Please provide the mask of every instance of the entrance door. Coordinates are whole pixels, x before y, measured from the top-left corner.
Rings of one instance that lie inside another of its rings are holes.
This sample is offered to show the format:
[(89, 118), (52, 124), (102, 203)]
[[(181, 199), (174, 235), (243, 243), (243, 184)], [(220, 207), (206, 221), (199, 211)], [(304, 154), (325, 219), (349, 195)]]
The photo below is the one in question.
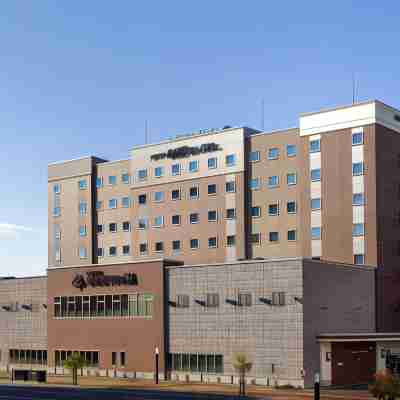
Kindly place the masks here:
[(371, 382), (376, 371), (376, 344), (373, 342), (343, 342), (339, 343), (332, 343), (332, 385), (343, 385), (362, 384)]

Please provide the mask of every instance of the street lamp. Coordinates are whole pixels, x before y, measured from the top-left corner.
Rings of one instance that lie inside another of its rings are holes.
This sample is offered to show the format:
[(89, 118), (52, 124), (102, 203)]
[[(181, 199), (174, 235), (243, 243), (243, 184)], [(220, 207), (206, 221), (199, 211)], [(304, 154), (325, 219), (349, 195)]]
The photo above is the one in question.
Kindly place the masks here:
[(155, 347), (155, 383), (158, 384), (159, 384), (159, 348), (157, 347)]

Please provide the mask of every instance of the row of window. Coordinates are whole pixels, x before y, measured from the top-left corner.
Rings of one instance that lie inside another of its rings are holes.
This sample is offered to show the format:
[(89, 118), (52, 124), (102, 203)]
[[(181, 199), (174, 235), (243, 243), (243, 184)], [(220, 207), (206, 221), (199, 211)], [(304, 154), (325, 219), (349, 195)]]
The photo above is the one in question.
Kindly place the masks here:
[(13, 349), (9, 349), (9, 363), (20, 364), (38, 364), (43, 365), (47, 364), (47, 350), (29, 350)]
[(64, 365), (64, 363), (74, 354), (80, 354), (80, 355), (86, 362), (87, 366), (92, 367), (98, 367), (99, 365), (99, 352), (97, 351), (73, 351), (59, 350), (55, 350), (54, 354), (55, 358), (55, 365), (59, 367), (65, 366)]
[[(252, 190), (257, 190), (261, 189), (262, 185), (262, 178), (258, 177), (250, 179), (249, 184), (249, 188)], [(279, 176), (275, 175), (273, 176), (269, 176), (267, 179), (267, 184), (268, 188), (275, 188), (279, 186)], [(297, 174), (295, 173), (288, 173), (286, 176), (286, 182), (288, 186), (292, 186), (297, 184)]]
[[(275, 147), (271, 148), (269, 148), (267, 152), (267, 159), (270, 160), (275, 160), (279, 159), (280, 153), (280, 152), (279, 148)], [(286, 144), (286, 153), (287, 157), (295, 157), (297, 154), (297, 150), (296, 145), (292, 144), (288, 144), (287, 146)], [(252, 162), (257, 162), (261, 160), (261, 152), (257, 150), (249, 152), (249, 160)]]
[(175, 354), (167, 354), (167, 366), (168, 370), (175, 371), (184, 371), (194, 373), (223, 373), (223, 355), (211, 354), (194, 354), (179, 353)]
[(54, 298), (54, 318), (81, 318), (104, 317), (118, 317), (122, 316), (137, 317), (152, 317), (153, 313), (153, 295), (149, 294), (124, 294), (120, 295), (102, 295), (80, 296), (62, 296)]

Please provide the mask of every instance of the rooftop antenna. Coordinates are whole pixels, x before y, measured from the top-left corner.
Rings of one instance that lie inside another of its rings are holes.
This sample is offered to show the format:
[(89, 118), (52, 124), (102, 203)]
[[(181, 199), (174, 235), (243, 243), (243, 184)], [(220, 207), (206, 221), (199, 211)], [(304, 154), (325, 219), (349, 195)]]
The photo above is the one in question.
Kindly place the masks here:
[(145, 123), (145, 144), (148, 144), (149, 140), (148, 133), (148, 122), (146, 118)]
[(263, 132), (264, 130), (264, 118), (265, 120), (264, 113), (264, 100), (262, 97), (261, 104), (261, 128)]

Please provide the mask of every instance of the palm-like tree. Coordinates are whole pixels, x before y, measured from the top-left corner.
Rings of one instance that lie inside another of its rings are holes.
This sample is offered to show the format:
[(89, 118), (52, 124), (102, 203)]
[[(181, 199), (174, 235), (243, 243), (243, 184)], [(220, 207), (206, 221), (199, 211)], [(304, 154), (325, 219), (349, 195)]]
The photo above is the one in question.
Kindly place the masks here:
[(233, 367), (239, 374), (239, 396), (245, 396), (245, 379), (246, 373), (250, 371), (252, 367), (252, 363), (248, 360), (246, 355), (243, 353), (237, 353), (234, 357)]
[(73, 385), (77, 385), (78, 383), (78, 369), (81, 369), (88, 365), (85, 359), (80, 353), (76, 352), (74, 352), (64, 363), (64, 367), (67, 369), (71, 370), (72, 373)]

